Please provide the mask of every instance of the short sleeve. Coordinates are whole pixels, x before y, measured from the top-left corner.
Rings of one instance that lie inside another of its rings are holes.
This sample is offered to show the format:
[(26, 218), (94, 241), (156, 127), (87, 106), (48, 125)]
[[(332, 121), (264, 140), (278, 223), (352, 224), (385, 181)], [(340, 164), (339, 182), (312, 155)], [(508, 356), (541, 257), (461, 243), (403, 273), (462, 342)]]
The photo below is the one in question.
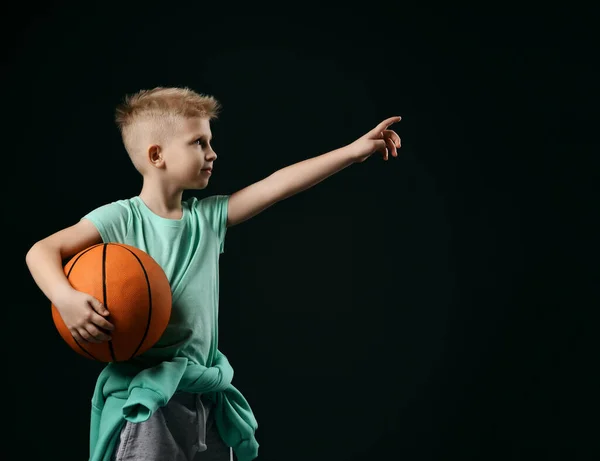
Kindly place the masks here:
[(213, 195), (198, 201), (197, 206), (199, 210), (206, 218), (217, 235), (220, 253), (224, 253), (224, 243), (227, 227), (228, 207), (229, 195)]
[(129, 227), (131, 214), (128, 206), (122, 199), (99, 207), (90, 212), (81, 218), (89, 220), (94, 224), (101, 236), (104, 243), (114, 242), (119, 243), (124, 243)]

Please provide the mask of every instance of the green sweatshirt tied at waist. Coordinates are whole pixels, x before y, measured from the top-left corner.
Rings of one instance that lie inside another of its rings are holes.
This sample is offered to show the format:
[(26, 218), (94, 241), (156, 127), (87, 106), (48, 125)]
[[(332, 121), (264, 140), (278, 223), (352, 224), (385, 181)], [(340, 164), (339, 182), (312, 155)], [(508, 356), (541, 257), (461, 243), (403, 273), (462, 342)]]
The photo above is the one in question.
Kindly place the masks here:
[(239, 390), (232, 385), (233, 369), (225, 356), (217, 350), (214, 367), (207, 367), (194, 363), (183, 357), (177, 357), (154, 366), (146, 368), (129, 362), (110, 362), (99, 375), (92, 398), (92, 406), (90, 430), (90, 461), (110, 461), (122, 428), (127, 420), (136, 423), (148, 420), (156, 410), (167, 403), (176, 391), (195, 393), (200, 393), (214, 403), (213, 409), (217, 428), (224, 442), (233, 449), (239, 461), (251, 461), (258, 456), (258, 444), (254, 435), (258, 424), (248, 403)]

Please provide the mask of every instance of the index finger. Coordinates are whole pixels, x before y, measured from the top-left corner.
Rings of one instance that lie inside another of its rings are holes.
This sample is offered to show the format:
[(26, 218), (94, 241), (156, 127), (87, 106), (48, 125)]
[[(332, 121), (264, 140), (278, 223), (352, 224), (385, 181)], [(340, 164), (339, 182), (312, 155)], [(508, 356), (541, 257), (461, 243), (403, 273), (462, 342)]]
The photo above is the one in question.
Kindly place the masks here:
[(386, 119), (376, 126), (373, 130), (373, 132), (378, 133), (383, 131), (389, 127), (391, 125), (400, 121), (401, 120), (401, 116), (393, 116), (395, 117), (390, 117)]
[(114, 325), (107, 320), (102, 316), (94, 312), (92, 318), (92, 322), (97, 326), (103, 328), (107, 330), (112, 331), (114, 330)]

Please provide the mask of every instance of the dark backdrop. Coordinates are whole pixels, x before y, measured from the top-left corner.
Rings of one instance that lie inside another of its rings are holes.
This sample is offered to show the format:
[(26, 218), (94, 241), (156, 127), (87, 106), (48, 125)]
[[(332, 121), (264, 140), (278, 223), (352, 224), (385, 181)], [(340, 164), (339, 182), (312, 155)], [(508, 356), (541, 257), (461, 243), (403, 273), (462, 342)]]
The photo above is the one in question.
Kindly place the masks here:
[(10, 352), (6, 365), (8, 438), (4, 445), (16, 453), (9, 459), (84, 459), (87, 455), (91, 395), (100, 366), (70, 351), (54, 329), (47, 300), (31, 279), (23, 257), (33, 242), (72, 223), (97, 206), (138, 194), (142, 181), (129, 162), (113, 121), (114, 108), (126, 93), (156, 86), (184, 85), (215, 96), (224, 106), (220, 118), (211, 125), (218, 158), (209, 187), (195, 195), (229, 194), (288, 165), (347, 144), (385, 118), (399, 113), (404, 119), (394, 127), (404, 140), (399, 157), (384, 162), (378, 154), (228, 230), (225, 251), (221, 258), (220, 347), (235, 368), (234, 384), (245, 394), (258, 419), (259, 460), (587, 460), (597, 456), (597, 413), (592, 405), (598, 347), (591, 313), (598, 307), (591, 253), (592, 225), (598, 210), (591, 179), (599, 163), (586, 163), (598, 147), (589, 117), (596, 78), (586, 41), (591, 34), (579, 17), (557, 12), (530, 16), (435, 12), (422, 15), (397, 7), (260, 15), (208, 10), (203, 4), (111, 8), (54, 4), (32, 9), (22, 4), (14, 16), (6, 16), (3, 100), (9, 110), (5, 119), (5, 234), (10, 249), (8, 325), (4, 329)]

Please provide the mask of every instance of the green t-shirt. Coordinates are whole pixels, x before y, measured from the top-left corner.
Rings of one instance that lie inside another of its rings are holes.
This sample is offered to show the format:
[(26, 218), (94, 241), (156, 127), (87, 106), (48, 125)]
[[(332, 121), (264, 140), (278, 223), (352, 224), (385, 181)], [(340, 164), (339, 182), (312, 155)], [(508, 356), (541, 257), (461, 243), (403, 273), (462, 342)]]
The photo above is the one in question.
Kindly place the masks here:
[(169, 219), (160, 216), (151, 211), (139, 196), (113, 202), (99, 207), (84, 216), (95, 225), (105, 243), (113, 242), (131, 245), (148, 253), (163, 269), (170, 283), (173, 297), (171, 316), (168, 326), (158, 342), (150, 349), (132, 360), (149, 365), (177, 357), (184, 357), (193, 362), (205, 366), (212, 366), (218, 346), (219, 255), (224, 252), (224, 241), (226, 230), (228, 195), (213, 195), (200, 200), (195, 197), (182, 201), (183, 214), (181, 219)]

